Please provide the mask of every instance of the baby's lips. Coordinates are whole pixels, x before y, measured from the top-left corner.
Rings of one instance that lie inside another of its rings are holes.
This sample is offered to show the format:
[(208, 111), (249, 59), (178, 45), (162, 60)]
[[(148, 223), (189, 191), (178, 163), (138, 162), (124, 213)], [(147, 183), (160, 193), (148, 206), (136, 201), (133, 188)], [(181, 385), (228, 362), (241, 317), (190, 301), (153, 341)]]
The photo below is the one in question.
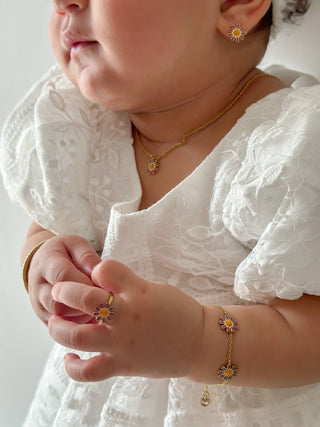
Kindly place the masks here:
[(71, 30), (66, 30), (68, 31), (64, 31), (61, 35), (61, 38), (64, 45), (68, 50), (72, 50), (71, 49), (81, 45), (88, 45), (94, 43), (94, 40), (90, 40), (90, 38), (83, 35), (83, 36)]

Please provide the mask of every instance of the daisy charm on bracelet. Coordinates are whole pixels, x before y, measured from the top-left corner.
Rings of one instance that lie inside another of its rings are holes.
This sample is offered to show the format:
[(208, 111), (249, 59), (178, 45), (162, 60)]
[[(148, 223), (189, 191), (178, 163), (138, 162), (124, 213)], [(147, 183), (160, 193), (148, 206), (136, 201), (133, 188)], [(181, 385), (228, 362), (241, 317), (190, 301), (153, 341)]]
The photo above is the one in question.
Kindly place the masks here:
[(235, 333), (238, 328), (238, 322), (226, 313), (224, 313), (224, 315), (219, 318), (219, 324), (221, 325), (221, 329), (225, 330), (228, 333)]
[(223, 365), (219, 368), (217, 373), (218, 377), (221, 382), (221, 386), (227, 384), (231, 379), (237, 375), (238, 369), (236, 365), (232, 363), (231, 359), (232, 353), (232, 343), (233, 335), (238, 329), (238, 322), (231, 316), (221, 307), (220, 308), (223, 312), (218, 321), (219, 326), (220, 325), (221, 329), (225, 331), (228, 335), (228, 344), (227, 363)]
[[(232, 361), (232, 353), (233, 337), (234, 333), (238, 331), (239, 326), (237, 321), (225, 311), (225, 309), (219, 306), (216, 306), (224, 313), (219, 317), (218, 322), (220, 328), (228, 334), (228, 339), (227, 362), (221, 366), (217, 371), (217, 376), (220, 382), (218, 385), (223, 386), (229, 383), (231, 379), (237, 376), (238, 372), (238, 368)], [(210, 399), (208, 385), (204, 385), (202, 393), (202, 397), (200, 402), (203, 407), (207, 407), (210, 403)]]
[(219, 368), (218, 373), (218, 377), (222, 382), (224, 384), (228, 383), (231, 379), (237, 375), (238, 370), (237, 366), (233, 364), (234, 365), (226, 364), (228, 365), (223, 365)]

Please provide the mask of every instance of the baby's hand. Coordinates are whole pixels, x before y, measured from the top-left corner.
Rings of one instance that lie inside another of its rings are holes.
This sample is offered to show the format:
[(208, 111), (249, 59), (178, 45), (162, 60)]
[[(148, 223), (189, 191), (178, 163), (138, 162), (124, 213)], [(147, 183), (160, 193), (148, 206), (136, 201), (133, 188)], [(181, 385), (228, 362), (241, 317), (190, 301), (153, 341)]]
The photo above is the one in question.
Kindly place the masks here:
[(89, 242), (82, 238), (72, 235), (63, 235), (50, 238), (45, 244), (40, 247), (33, 257), (30, 266), (28, 274), (29, 294), (34, 311), (43, 322), (47, 323), (50, 317), (55, 314), (59, 314), (71, 318), (78, 323), (84, 323), (91, 317), (76, 309), (68, 307), (53, 300), (51, 294), (52, 288), (57, 282), (70, 281), (80, 282), (86, 285), (94, 286), (90, 278), (92, 270), (101, 260)]
[(187, 375), (198, 355), (202, 338), (203, 320), (203, 308), (198, 302), (171, 285), (149, 282), (137, 276), (125, 266), (115, 261), (103, 261), (93, 270), (92, 279), (98, 287), (88, 287), (80, 283), (66, 282), (54, 285), (53, 294), (55, 300), (93, 316), (96, 307), (100, 304), (107, 304), (111, 292), (114, 297), (109, 315), (107, 309), (103, 314), (107, 315), (106, 323), (100, 324), (95, 321), (80, 325), (62, 316), (53, 316), (49, 321), (49, 331), (54, 340), (67, 347), (84, 351), (100, 352), (100, 355), (84, 360), (73, 354), (67, 355), (65, 360), (66, 370), (70, 377), (79, 381), (98, 381), (114, 376), (143, 376), (157, 378), (179, 377)]

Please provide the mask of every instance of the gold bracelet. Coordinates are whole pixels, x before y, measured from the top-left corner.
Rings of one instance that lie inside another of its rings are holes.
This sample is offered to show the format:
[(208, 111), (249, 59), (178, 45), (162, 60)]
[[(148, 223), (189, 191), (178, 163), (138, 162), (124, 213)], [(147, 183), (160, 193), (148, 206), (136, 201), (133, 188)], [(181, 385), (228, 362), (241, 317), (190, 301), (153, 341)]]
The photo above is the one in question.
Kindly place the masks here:
[[(228, 383), (231, 379), (237, 375), (238, 369), (236, 365), (232, 363), (232, 343), (233, 335), (238, 329), (238, 325), (237, 321), (233, 318), (221, 307), (216, 306), (222, 310), (223, 314), (219, 319), (218, 323), (223, 331), (224, 330), (228, 335), (228, 341), (227, 364), (221, 365), (217, 372), (218, 377), (221, 383), (217, 385), (224, 385)], [(207, 385), (204, 385), (202, 395), (201, 401), (201, 405), (205, 407), (209, 405), (210, 401), (209, 390)]]
[(44, 240), (36, 245), (27, 255), (23, 264), (22, 269), (22, 278), (25, 288), (28, 294), (28, 274), (31, 261), (34, 255), (37, 251), (43, 244), (47, 242), (47, 240)]

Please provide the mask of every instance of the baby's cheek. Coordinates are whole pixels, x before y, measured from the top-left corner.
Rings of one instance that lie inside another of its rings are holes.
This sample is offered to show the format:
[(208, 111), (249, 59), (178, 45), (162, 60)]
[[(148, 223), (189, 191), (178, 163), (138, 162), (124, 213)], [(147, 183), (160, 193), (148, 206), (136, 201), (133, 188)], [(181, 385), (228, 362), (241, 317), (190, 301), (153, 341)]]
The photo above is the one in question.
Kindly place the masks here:
[(53, 12), (49, 20), (49, 37), (52, 48), (55, 54), (59, 44), (60, 38), (61, 25), (61, 20), (59, 16), (54, 12)]
[(61, 39), (62, 24), (62, 20), (60, 16), (55, 12), (53, 12), (49, 21), (49, 36), (50, 42), (53, 52), (55, 56), (68, 78), (74, 83), (70, 72), (68, 69), (68, 65), (70, 61), (70, 54), (62, 44)]

